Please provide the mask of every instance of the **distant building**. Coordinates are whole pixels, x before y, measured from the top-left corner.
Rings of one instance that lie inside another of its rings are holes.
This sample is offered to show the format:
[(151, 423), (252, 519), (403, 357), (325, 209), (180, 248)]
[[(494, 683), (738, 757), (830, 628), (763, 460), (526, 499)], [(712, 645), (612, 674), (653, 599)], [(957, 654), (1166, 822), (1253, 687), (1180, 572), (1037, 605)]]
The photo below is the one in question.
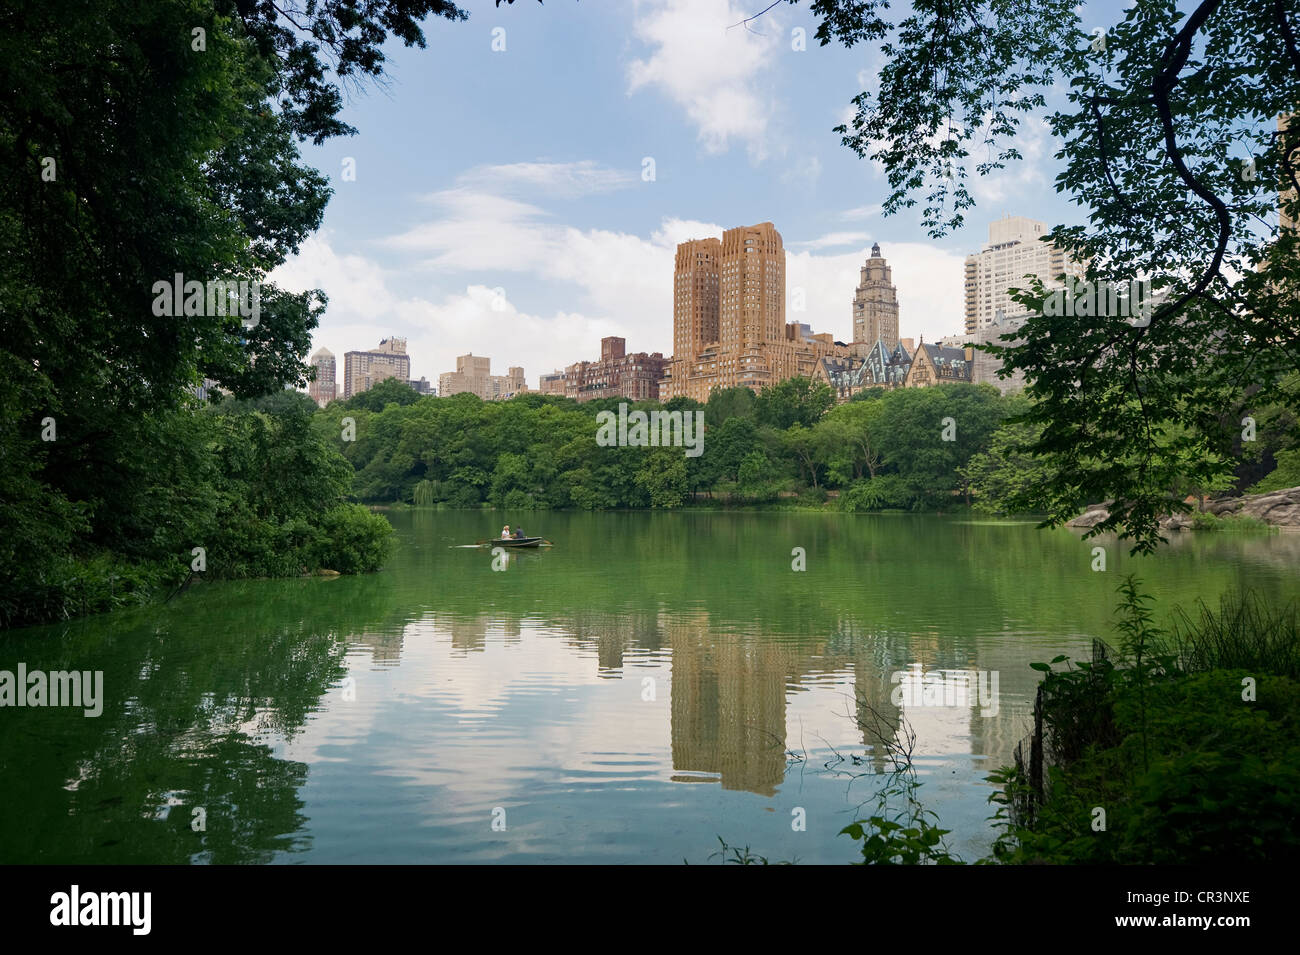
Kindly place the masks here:
[(829, 385), (839, 402), (847, 401), (859, 392), (873, 388), (895, 389), (903, 386), (912, 361), (911, 354), (901, 341), (892, 347), (878, 339), (864, 356), (858, 355), (825, 357), (819, 362), (813, 377)]
[(428, 380), (422, 376), (419, 380), (411, 379), (407, 380), (407, 385), (421, 395), (436, 395), (436, 390)]
[(542, 394), (565, 396), (566, 377), (564, 371), (558, 370), (540, 376), (539, 389)]
[(323, 406), (337, 397), (337, 384), (336, 357), (328, 349), (321, 347), (310, 357), (309, 362), (316, 370), (316, 378), (308, 384), (308, 394), (318, 405)]
[(670, 363), (660, 352), (626, 354), (625, 338), (612, 336), (601, 339), (601, 359), (595, 362), (580, 362), (567, 366), (562, 376), (564, 388), (563, 394), (580, 402), (609, 397), (626, 398), (631, 401), (660, 400), (659, 383)]
[(344, 354), (344, 397), (348, 398), (368, 390), (381, 381), (395, 377), (405, 382), (410, 381), (410, 359), (406, 352), (406, 338), (391, 337), (382, 340), (375, 350), (362, 352), (353, 350)]
[[(1003, 362), (975, 346), (991, 343), (1003, 346), (1017, 344), (1023, 339), (1014, 339), (1003, 342), (999, 337), (1018, 330), (1026, 319), (1023, 315), (1011, 318), (999, 313), (992, 324), (966, 336), (949, 336), (961, 339), (960, 347), (966, 348), (966, 352), (972, 363), (972, 383), (978, 384), (985, 383), (992, 384), (1004, 394), (1014, 390), (1023, 389), (1027, 382), (1024, 371), (1018, 368), (1006, 379), (997, 376)], [(950, 342), (946, 337), (944, 344)]]
[(440, 374), (438, 392), (443, 398), (462, 393), (472, 393), (484, 400), (503, 400), (528, 392), (524, 377), (524, 368), (516, 366), (510, 367), (506, 376), (495, 376), (490, 373), (490, 358), (468, 354), (457, 357), (457, 371)]
[(989, 225), (989, 241), (979, 253), (968, 256), (965, 262), (965, 333), (969, 335), (992, 324), (999, 312), (1013, 320), (1028, 316), (1028, 311), (1009, 297), (1009, 288), (1027, 288), (1031, 280), (1025, 275), (1035, 275), (1049, 288), (1062, 286), (1057, 277), (1073, 270), (1065, 253), (1051, 244), (1039, 240), (1049, 232), (1047, 224), (1019, 216), (1005, 216)]
[(908, 388), (927, 387), (939, 384), (958, 383), (972, 383), (972, 356), (969, 349), (954, 348), (922, 342), (914, 353), (902, 386)]
[(228, 394), (219, 384), (216, 380), (208, 378), (204, 378), (199, 386), (194, 389), (194, 396), (203, 401), (208, 401), (213, 394)]
[(860, 269), (860, 281), (853, 300), (853, 343), (874, 343), (880, 341), (891, 348), (899, 343), (899, 308), (896, 288), (892, 281), (892, 271), (882, 256), (879, 243), (872, 245), (871, 255)]
[(660, 401), (683, 396), (706, 402), (713, 389), (743, 386), (758, 392), (769, 385), (800, 375), (812, 377), (823, 355), (849, 355), (849, 346), (838, 345), (829, 334), (813, 334), (807, 326), (785, 322), (785, 253), (781, 236), (771, 222), (725, 230), (721, 239), (692, 240), (678, 245), (674, 273), (674, 353), (660, 386)]

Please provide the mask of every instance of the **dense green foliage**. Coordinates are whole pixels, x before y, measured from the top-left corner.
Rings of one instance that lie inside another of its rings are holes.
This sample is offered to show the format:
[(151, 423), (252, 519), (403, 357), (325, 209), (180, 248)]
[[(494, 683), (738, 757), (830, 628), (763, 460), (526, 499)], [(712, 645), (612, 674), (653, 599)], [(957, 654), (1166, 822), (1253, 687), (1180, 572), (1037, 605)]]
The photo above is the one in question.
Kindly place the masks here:
[[(502, 402), (484, 402), (471, 395), (412, 399), (413, 392), (394, 389), (392, 402), (334, 402), (314, 419), (317, 433), (335, 443), (356, 469), (356, 495), (365, 501), (531, 508), (675, 508), (706, 495), (714, 501), (750, 504), (775, 501), (782, 494), (808, 502), (825, 501), (827, 489), (841, 492), (841, 505), (850, 510), (942, 507), (969, 497), (973, 486), (961, 471), (974, 455), (986, 450), (999, 424), (1023, 408), (1023, 399), (1001, 395), (991, 386), (952, 385), (887, 392), (832, 408), (829, 390), (804, 379), (792, 379), (756, 397), (748, 388), (717, 391), (703, 409), (705, 428), (702, 455), (688, 457), (682, 447), (602, 447), (596, 443), (597, 413), (618, 408), (618, 401), (577, 402), (534, 394)], [(659, 410), (656, 403), (638, 403), (629, 410)], [(356, 440), (349, 440), (346, 419), (352, 419)]]
[(995, 777), (1006, 786), (999, 815), (1006, 828), (994, 851), (1005, 862), (1160, 864), (1199, 862), (1219, 864), (1294, 860), (1300, 851), (1292, 820), (1300, 806), (1300, 691), (1295, 612), (1272, 616), (1249, 596), (1226, 600), (1218, 612), (1203, 607), (1198, 620), (1185, 615), (1172, 637), (1154, 628), (1145, 598), (1130, 577), (1123, 586), (1122, 621), (1123, 647), (1117, 664), (1106, 658), (1074, 664), (1060, 656), (1065, 668), (1034, 664), (1047, 673), (1043, 686), (1045, 737), (1054, 758), (1047, 795), (1027, 819), (1004, 810), (1027, 796), (1027, 781), (1017, 770), (1005, 769)]
[[(146, 599), (173, 583), (175, 567), (192, 546), (210, 546), (219, 573), (285, 573), (320, 559), (310, 542), (344, 477), (335, 453), (313, 442), (296, 418), (202, 417), (186, 397), (206, 377), (239, 397), (252, 397), (307, 382), (306, 352), (325, 300), (320, 292), (289, 293), (264, 281), (320, 224), (330, 193), (325, 176), (301, 163), (297, 144), (353, 131), (339, 120), (342, 83), (382, 74), (387, 36), (422, 47), (421, 19), (431, 14), (462, 20), (465, 14), (447, 0), (370, 0), (362, 4), (279, 4), (263, 0), (50, 3), (18, 0), (0, 11), (0, 323), (0, 625), (116, 606), (126, 599)], [(237, 311), (218, 295), (178, 303), (155, 287), (184, 283), (239, 282), (260, 290), (255, 314), (250, 293)], [(325, 466), (323, 474), (296, 473), (303, 488), (323, 491), (304, 512), (302, 492), (291, 503), (269, 500), (267, 494), (296, 492), (284, 473), (259, 480), (252, 467)], [(373, 523), (339, 513), (330, 526), (349, 528), (351, 565), (374, 564)]]
[(1040, 480), (1015, 488), (1014, 510), (1045, 512), (1053, 525), (1070, 520), (1088, 503), (1110, 501), (1109, 518), (1088, 533), (1116, 531), (1146, 553), (1160, 542), (1159, 517), (1189, 507), (1186, 496), (1244, 479), (1243, 423), (1267, 407), (1298, 408), (1295, 378), (1300, 330), (1300, 232), (1280, 227), (1278, 205), (1300, 220), (1300, 123), (1278, 124), (1300, 101), (1300, 22), (1294, 5), (1273, 0), (1133, 0), (1108, 25), (1068, 0), (911, 3), (897, 14), (885, 0), (810, 0), (821, 43), (868, 44), (880, 61), (877, 87), (855, 95), (853, 120), (839, 128), (846, 146), (883, 166), (890, 187), (886, 215), (923, 203), (920, 217), (936, 237), (961, 226), (974, 203), (969, 181), (1021, 159), (1017, 138), (1024, 124), (1043, 122), (1056, 140), (1057, 188), (1080, 206), (1079, 226), (1058, 225), (1046, 238), (1086, 266), (1086, 280), (1120, 285), (1146, 280), (1163, 300), (1142, 317), (1113, 308), (1062, 313), (1044, 308), (1047, 292), (1037, 280), (1015, 297), (1031, 312), (1017, 342), (985, 347), (1027, 377), (1034, 450), (1048, 460)]
[(1300, 486), (1300, 449), (1290, 449), (1277, 452), (1275, 456), (1277, 465), (1276, 469), (1268, 474), (1250, 489), (1252, 493), (1262, 493)]
[(117, 547), (82, 547), (67, 553), (40, 536), (26, 541), (26, 556), (0, 584), (0, 625), (15, 626), (157, 600), (185, 581), (193, 569), (199, 577), (247, 577), (296, 575), (324, 568), (352, 574), (377, 569), (391, 548), (392, 528), (385, 519), (346, 501), (352, 482), (351, 469), (339, 451), (310, 428), (313, 403), (302, 404), (286, 393), (256, 402), (226, 402), (203, 410), (183, 409), (150, 416), (154, 440), (147, 449), (148, 459), (128, 462), (132, 478), (112, 499), (113, 511), (100, 519), (115, 537)]

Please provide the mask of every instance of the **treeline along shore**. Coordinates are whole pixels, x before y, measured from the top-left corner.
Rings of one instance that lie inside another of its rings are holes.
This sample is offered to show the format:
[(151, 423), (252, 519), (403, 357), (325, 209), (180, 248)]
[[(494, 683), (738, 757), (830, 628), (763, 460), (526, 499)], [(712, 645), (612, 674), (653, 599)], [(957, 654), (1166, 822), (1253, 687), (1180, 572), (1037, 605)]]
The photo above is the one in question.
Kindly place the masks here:
[[(1002, 394), (992, 385), (948, 384), (929, 388), (864, 391), (837, 405), (827, 385), (795, 377), (756, 394), (746, 387), (717, 390), (705, 404), (679, 397), (664, 404), (603, 399), (582, 403), (556, 396), (533, 394), (489, 403), (467, 394), (443, 398), (420, 396), (394, 380), (350, 399), (332, 402), (313, 417), (313, 431), (336, 445), (355, 468), (354, 495), (363, 502), (532, 509), (678, 508), (685, 506), (813, 506), (856, 510), (944, 510), (967, 506), (1002, 514), (1032, 512), (1031, 495), (1051, 473), (1047, 462), (1029, 451), (1040, 432), (1021, 419), (1033, 405), (1022, 393)], [(1285, 436), (1290, 417), (1280, 410), (1261, 416), (1255, 441), (1242, 443), (1236, 475), (1207, 488), (1185, 482), (1169, 487), (1170, 499), (1245, 491), (1269, 475), (1261, 490), (1300, 475)], [(620, 446), (607, 444), (615, 422), (665, 411), (704, 416), (703, 440), (653, 444), (633, 437)]]

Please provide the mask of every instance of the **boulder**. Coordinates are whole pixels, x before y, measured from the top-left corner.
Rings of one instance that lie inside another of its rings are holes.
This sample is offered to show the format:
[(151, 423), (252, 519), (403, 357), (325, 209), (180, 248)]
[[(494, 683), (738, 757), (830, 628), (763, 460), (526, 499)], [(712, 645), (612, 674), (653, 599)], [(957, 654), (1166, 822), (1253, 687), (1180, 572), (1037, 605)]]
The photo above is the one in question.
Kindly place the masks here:
[(1213, 502), (1206, 509), (1218, 515), (1232, 515), (1253, 517), (1273, 525), (1300, 527), (1300, 486), (1266, 493), (1222, 500)]
[(1066, 523), (1068, 527), (1090, 528), (1095, 526), (1105, 520), (1109, 515), (1108, 509), (1104, 506), (1091, 507), (1081, 515)]
[[(1269, 524), (1280, 526), (1300, 527), (1300, 486), (1261, 494), (1213, 500), (1206, 502), (1205, 511), (1217, 516), (1246, 516), (1256, 518)], [(1068, 527), (1091, 528), (1105, 520), (1109, 514), (1106, 505), (1098, 505), (1087, 509), (1084, 513), (1067, 523)], [(1160, 526), (1165, 529), (1183, 529), (1191, 527), (1193, 523), (1192, 514), (1179, 514), (1168, 515), (1160, 520)]]

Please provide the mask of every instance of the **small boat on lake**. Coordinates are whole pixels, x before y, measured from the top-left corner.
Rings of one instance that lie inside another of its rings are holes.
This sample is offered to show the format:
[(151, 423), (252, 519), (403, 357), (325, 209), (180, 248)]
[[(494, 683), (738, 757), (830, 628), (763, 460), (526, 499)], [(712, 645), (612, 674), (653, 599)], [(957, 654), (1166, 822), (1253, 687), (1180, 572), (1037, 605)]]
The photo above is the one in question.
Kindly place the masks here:
[(479, 541), (480, 545), (494, 547), (498, 546), (516, 548), (534, 548), (550, 542), (541, 537), (524, 537), (522, 538), (496, 538), (483, 541)]

